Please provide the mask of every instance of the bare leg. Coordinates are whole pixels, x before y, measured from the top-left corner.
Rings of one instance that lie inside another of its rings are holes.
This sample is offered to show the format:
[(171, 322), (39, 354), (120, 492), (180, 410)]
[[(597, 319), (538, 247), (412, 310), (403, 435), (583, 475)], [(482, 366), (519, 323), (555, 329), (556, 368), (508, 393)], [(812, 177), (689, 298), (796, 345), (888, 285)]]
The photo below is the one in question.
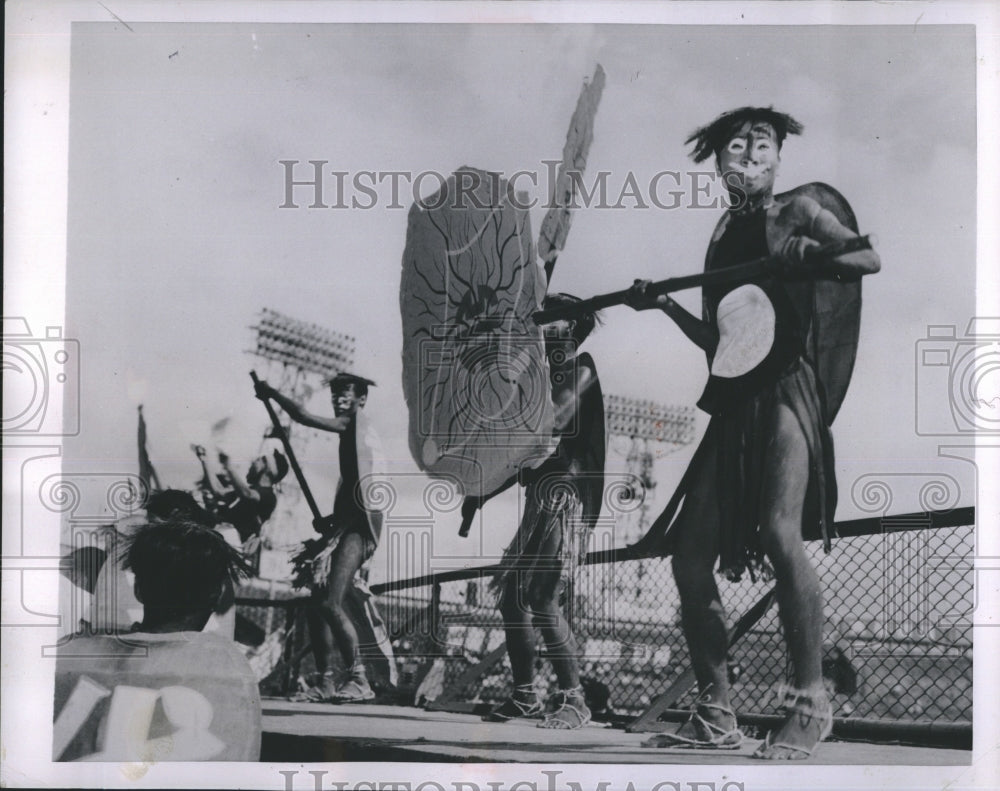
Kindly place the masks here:
[(521, 601), (515, 572), (509, 576), (500, 606), (500, 610), (504, 625), (507, 651), (511, 666), (514, 685), (524, 687), (532, 684), (534, 677), (534, 666), (537, 654), (536, 647), (536, 636), (527, 602)]
[(348, 532), (342, 538), (333, 555), (325, 612), (326, 616), (346, 668), (353, 668), (359, 661), (358, 636), (353, 622), (344, 608), (344, 599), (357, 571), (364, 561), (364, 545), (362, 537), (355, 532)]
[[(778, 405), (775, 417), (775, 433), (765, 461), (765, 484), (762, 503), (761, 539), (763, 548), (775, 569), (776, 594), (783, 631), (793, 665), (795, 686), (799, 691), (816, 700), (818, 705), (816, 717), (790, 716), (771, 740), (811, 750), (820, 738), (827, 714), (828, 704), (822, 678), (821, 663), (823, 619), (823, 600), (818, 577), (805, 551), (801, 535), (802, 514), (809, 477), (809, 456), (807, 444), (794, 413), (786, 406)], [(764, 758), (803, 758), (802, 752), (772, 747)]]
[[(555, 673), (560, 689), (566, 690), (578, 687), (580, 682), (575, 639), (558, 601), (560, 589), (559, 570), (554, 569), (536, 572), (535, 583), (529, 593), (532, 620), (541, 633), (548, 653), (548, 657)], [(560, 543), (559, 531), (554, 529), (545, 544), (539, 549), (543, 558), (555, 560)]]
[[(557, 678), (558, 690), (551, 699), (552, 709), (538, 727), (550, 729), (573, 729), (582, 727), (591, 721), (591, 713), (587, 706), (580, 681), (576, 643), (568, 622), (559, 604), (559, 596), (561, 588), (561, 570), (557, 568), (536, 571), (529, 594), (533, 621), (541, 632), (546, 646), (548, 658)], [(555, 528), (538, 551), (545, 560), (557, 561), (562, 541), (570, 541), (569, 536), (560, 536), (560, 530)]]
[(576, 643), (564, 614), (556, 601), (550, 600), (543, 602), (539, 602), (533, 606), (534, 623), (540, 630), (548, 652), (548, 656), (560, 688), (567, 689), (577, 687), (580, 683)]
[[(363, 560), (363, 540), (355, 533), (347, 533), (340, 541), (331, 560), (331, 572), (325, 589), (315, 593), (307, 613), (311, 642), (317, 670), (321, 675), (319, 680), (306, 694), (307, 699), (315, 701), (330, 701), (337, 695), (339, 687), (333, 670), (335, 654), (338, 649), (346, 667), (355, 671), (359, 681), (363, 678), (363, 665), (357, 664), (358, 650), (358, 637), (353, 623), (343, 607), (344, 598), (355, 572)], [(367, 688), (367, 680), (363, 679), (363, 686)]]
[[(676, 550), (672, 558), (672, 568), (680, 599), (681, 621), (702, 699), (728, 708), (730, 704), (727, 664), (728, 636), (725, 613), (714, 575), (714, 566), (719, 554), (719, 535), (716, 529), (703, 529), (706, 513), (714, 496), (714, 475), (700, 475), (695, 487), (686, 498), (674, 528), (677, 532)], [(714, 469), (716, 451), (711, 448), (702, 461)]]
[(717, 450), (712, 446), (707, 446), (697, 463), (705, 466), (695, 478), (695, 486), (686, 496), (676, 522), (671, 529), (675, 541), (672, 568), (680, 599), (681, 622), (699, 690), (699, 697), (693, 716), (675, 732), (652, 737), (642, 744), (649, 747), (663, 747), (696, 743), (700, 745), (729, 749), (737, 748), (742, 740), (731, 706), (727, 664), (728, 636), (726, 617), (714, 575), (714, 567), (719, 554), (720, 538), (718, 529), (705, 528), (716, 496), (714, 474)]
[(522, 601), (516, 572), (508, 577), (500, 602), (500, 612), (504, 623), (506, 647), (511, 666), (514, 688), (510, 697), (483, 717), (485, 721), (504, 722), (520, 718), (538, 716), (543, 711), (533, 686), (536, 655), (536, 635), (531, 619), (531, 614), (526, 602)]
[(321, 674), (329, 671), (333, 664), (333, 657), (335, 649), (333, 634), (324, 616), (323, 609), (323, 599), (316, 595), (313, 600), (307, 608), (306, 615), (312, 651), (317, 672)]

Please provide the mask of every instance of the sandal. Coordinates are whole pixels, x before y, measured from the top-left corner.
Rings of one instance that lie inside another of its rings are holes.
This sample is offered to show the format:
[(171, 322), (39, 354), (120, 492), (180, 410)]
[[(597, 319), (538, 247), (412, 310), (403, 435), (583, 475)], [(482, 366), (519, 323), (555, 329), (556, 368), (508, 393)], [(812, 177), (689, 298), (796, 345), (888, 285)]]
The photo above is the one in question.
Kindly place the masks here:
[(582, 688), (578, 687), (568, 690), (558, 690), (554, 696), (557, 704), (554, 710), (545, 716), (542, 722), (538, 723), (537, 727), (548, 729), (578, 729), (583, 727), (591, 721), (591, 713), (585, 702)]
[[(741, 746), (744, 736), (737, 723), (734, 711), (730, 708), (701, 698), (688, 719), (676, 732), (656, 734), (641, 743), (641, 747), (654, 748), (666, 748), (677, 747), (712, 750), (736, 750)], [(700, 712), (706, 709), (714, 709), (733, 719), (732, 728), (726, 729), (706, 719)]]
[(307, 687), (297, 691), (286, 698), (291, 702), (313, 702), (313, 695), (315, 691), (316, 687)]
[(536, 719), (543, 713), (542, 705), (532, 687), (516, 687), (509, 697), (491, 711), (481, 717), (482, 721), (489, 722), (507, 722), (517, 719)]
[[(788, 743), (784, 741), (772, 741), (772, 732), (768, 733), (763, 742), (754, 753), (752, 757), (765, 760), (804, 760), (811, 757), (819, 743), (829, 736), (833, 727), (833, 711), (829, 700), (824, 693), (820, 698), (803, 691), (783, 686), (777, 692), (783, 695), (782, 708), (787, 715), (786, 724), (795, 716), (803, 730), (812, 722), (819, 722), (819, 736), (810, 748)], [(776, 748), (794, 753), (793, 755), (775, 756), (772, 751)]]
[(322, 674), (319, 682), (306, 691), (306, 697), (309, 702), (328, 702), (335, 693), (337, 688), (336, 675), (334, 671), (328, 671)]
[[(332, 692), (333, 686), (332, 673), (311, 673), (307, 679), (299, 678), (300, 689), (294, 693), (287, 697), (290, 702), (318, 702), (323, 696), (325, 687)], [(325, 681), (326, 676), (330, 676), (329, 681)]]
[(370, 685), (364, 670), (352, 668), (348, 670), (347, 677), (328, 698), (327, 702), (338, 703), (353, 703), (372, 701), (376, 696)]

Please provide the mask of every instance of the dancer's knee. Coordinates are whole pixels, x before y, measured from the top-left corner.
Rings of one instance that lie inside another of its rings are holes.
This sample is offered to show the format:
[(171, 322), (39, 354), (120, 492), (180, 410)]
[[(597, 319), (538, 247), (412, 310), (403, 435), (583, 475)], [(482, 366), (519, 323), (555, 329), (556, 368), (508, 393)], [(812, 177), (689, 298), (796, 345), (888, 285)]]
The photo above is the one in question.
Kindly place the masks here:
[(762, 525), (760, 536), (761, 547), (778, 574), (790, 571), (808, 562), (803, 541), (799, 533), (798, 525), (790, 525), (777, 514), (769, 524)]
[(530, 618), (530, 607), (525, 596), (516, 584), (509, 584), (504, 590), (498, 602), (498, 610), (504, 622), (515, 622)]
[(350, 620), (350, 618), (346, 610), (342, 601), (333, 601), (327, 603), (326, 608), (331, 618), (338, 623), (343, 623)]
[(558, 610), (558, 605), (554, 596), (550, 593), (545, 591), (529, 590), (527, 598), (527, 605), (533, 616), (545, 618), (554, 615)]

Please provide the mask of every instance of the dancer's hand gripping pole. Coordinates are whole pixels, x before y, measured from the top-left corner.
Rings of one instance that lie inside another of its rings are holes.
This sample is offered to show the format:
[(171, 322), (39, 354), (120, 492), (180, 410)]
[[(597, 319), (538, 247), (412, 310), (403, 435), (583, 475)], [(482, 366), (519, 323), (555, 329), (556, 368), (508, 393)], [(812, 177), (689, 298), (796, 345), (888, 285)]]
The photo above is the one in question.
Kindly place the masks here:
[(253, 381), (257, 397), (263, 402), (273, 426), (272, 434), (280, 440), (297, 481), (313, 516), (313, 527), (317, 532), (324, 533), (329, 532), (332, 516), (325, 517), (321, 514), (293, 450), (286, 431), (280, 422), (268, 395), (262, 393), (262, 383), (255, 371), (251, 371), (250, 375)]

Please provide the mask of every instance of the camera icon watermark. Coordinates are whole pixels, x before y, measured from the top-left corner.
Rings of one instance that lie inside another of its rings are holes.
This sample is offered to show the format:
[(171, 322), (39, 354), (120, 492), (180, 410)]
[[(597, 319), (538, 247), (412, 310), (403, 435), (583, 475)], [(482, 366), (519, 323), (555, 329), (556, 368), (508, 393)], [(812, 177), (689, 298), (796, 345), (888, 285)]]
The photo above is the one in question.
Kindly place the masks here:
[(2, 422), (4, 436), (33, 436), (37, 437), (76, 436), (80, 429), (80, 349), (78, 340), (64, 338), (61, 327), (47, 326), (44, 335), (34, 336), (24, 317), (3, 317), (2, 362), (4, 380)]
[(135, 473), (67, 469), (58, 447), (21, 444), (5, 446), (5, 476), (10, 478), (11, 503), (5, 498), (5, 537), (2, 568), (4, 612), (2, 626), (21, 629), (42, 628), (51, 631), (51, 641), (40, 646), (42, 657), (54, 657), (63, 643), (78, 634), (114, 636), (116, 642), (128, 642), (124, 634), (138, 618), (116, 624), (113, 616), (127, 606), (140, 607), (137, 601), (128, 606), (120, 594), (126, 588), (132, 597), (131, 584), (111, 584), (118, 578), (116, 562), (125, 536), (143, 521), (147, 487)]
[(1000, 433), (1000, 317), (975, 317), (970, 320), (963, 336), (958, 336), (956, 325), (932, 325), (928, 327), (927, 337), (916, 342), (915, 373), (916, 377), (915, 428), (919, 436), (947, 436)]

